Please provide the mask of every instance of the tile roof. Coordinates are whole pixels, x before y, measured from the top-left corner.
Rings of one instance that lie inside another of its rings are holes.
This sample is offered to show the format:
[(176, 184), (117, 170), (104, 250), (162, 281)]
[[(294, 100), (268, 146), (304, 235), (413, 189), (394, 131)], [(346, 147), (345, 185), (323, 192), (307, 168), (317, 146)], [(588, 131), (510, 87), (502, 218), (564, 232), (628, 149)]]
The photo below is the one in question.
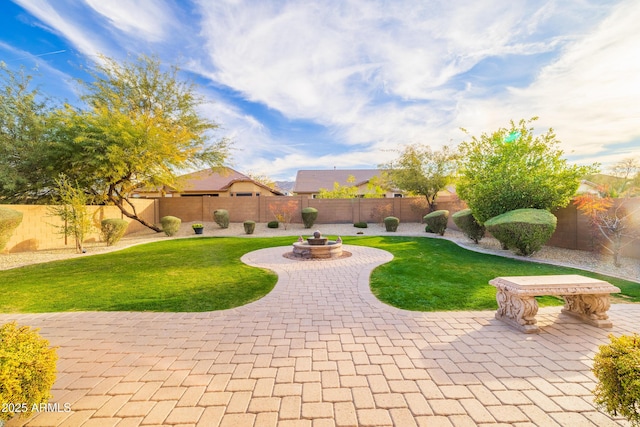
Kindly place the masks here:
[(281, 191), (272, 189), (265, 185), (229, 167), (219, 167), (221, 168), (207, 169), (183, 175), (178, 178), (179, 186), (179, 190), (172, 189), (173, 191), (199, 193), (203, 192), (222, 191), (228, 190), (234, 182), (251, 182), (277, 195), (285, 195)]
[[(380, 176), (381, 171), (377, 169), (329, 169), (327, 170), (298, 170), (296, 180), (293, 192), (298, 193), (313, 193), (318, 192), (320, 188), (333, 189), (335, 181), (342, 185), (359, 185), (365, 183), (375, 176)], [(350, 176), (356, 177), (353, 183), (346, 182)]]

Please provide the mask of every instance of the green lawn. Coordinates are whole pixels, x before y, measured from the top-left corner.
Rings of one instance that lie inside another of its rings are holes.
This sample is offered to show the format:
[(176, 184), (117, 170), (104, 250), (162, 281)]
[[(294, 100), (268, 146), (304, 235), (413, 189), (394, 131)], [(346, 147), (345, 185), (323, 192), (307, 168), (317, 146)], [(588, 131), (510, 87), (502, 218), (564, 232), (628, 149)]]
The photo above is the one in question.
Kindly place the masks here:
[[(0, 272), (0, 312), (117, 311), (146, 311), (191, 312), (219, 310), (238, 306), (257, 300), (271, 291), (277, 279), (273, 273), (244, 265), (239, 259), (243, 254), (261, 248), (290, 245), (295, 238), (288, 236), (275, 238), (201, 238), (168, 240), (137, 246), (116, 252), (19, 268)], [(611, 278), (578, 270), (531, 263), (467, 251), (446, 240), (422, 238), (378, 236), (380, 237), (349, 237), (345, 243), (377, 247), (394, 253), (393, 261), (376, 269), (372, 275), (372, 291), (384, 302), (404, 309), (427, 311), (496, 309), (495, 288), (488, 285), (489, 279), (499, 276), (551, 274), (581, 274), (606, 280), (621, 288), (629, 301), (640, 302), (640, 284)], [(559, 304), (559, 300), (550, 297), (542, 299), (541, 304)]]
[[(360, 239), (349, 243), (371, 246), (386, 250), (394, 254), (394, 261), (379, 267), (373, 273), (371, 279), (371, 289), (378, 298), (386, 303), (403, 309), (419, 311), (473, 310), (496, 309), (495, 287), (488, 285), (489, 280), (501, 276), (572, 274), (579, 274), (608, 281), (621, 289), (628, 302), (640, 302), (640, 284), (581, 270), (554, 266), (483, 254), (463, 249), (449, 241), (442, 239), (399, 237), (374, 237)], [(562, 304), (562, 300), (554, 297), (537, 298), (540, 306)]]

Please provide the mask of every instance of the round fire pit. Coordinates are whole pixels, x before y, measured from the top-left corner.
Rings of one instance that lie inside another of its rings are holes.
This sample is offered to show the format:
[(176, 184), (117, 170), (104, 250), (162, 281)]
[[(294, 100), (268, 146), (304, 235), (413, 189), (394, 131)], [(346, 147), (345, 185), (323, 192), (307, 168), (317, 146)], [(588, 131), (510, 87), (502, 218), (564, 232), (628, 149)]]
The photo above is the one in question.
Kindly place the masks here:
[(307, 241), (301, 238), (293, 244), (293, 253), (294, 257), (305, 258), (329, 259), (334, 258), (339, 258), (343, 255), (342, 242), (340, 238), (336, 241), (331, 241), (323, 237), (319, 231), (315, 231), (313, 237), (307, 238)]

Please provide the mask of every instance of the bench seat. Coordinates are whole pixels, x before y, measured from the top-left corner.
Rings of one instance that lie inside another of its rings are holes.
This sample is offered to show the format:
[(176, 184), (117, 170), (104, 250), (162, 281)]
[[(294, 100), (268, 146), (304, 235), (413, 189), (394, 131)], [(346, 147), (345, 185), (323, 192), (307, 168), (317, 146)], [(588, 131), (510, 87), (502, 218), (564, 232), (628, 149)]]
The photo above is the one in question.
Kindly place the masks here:
[(535, 296), (562, 296), (565, 302), (562, 312), (575, 317), (591, 325), (602, 328), (610, 328), (612, 324), (608, 317), (607, 311), (610, 307), (609, 294), (614, 293), (619, 293), (620, 289), (607, 282), (579, 275), (551, 275), (547, 276), (522, 276), (498, 277), (488, 282), (497, 288), (496, 299), (498, 303), (498, 310), (495, 317), (509, 324), (526, 333), (539, 333), (536, 317), (538, 306)]

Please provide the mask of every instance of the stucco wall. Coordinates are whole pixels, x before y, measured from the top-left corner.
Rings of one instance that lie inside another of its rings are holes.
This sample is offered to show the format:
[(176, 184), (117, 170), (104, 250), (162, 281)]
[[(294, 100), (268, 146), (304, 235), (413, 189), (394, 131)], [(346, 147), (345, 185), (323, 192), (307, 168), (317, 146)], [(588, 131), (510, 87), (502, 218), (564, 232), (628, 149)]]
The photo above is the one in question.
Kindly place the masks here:
[[(59, 233), (58, 227), (63, 225), (62, 220), (49, 212), (51, 207), (40, 205), (1, 205), (23, 213), (23, 219), (20, 225), (14, 231), (3, 252), (19, 252), (52, 249), (68, 247), (75, 247), (75, 242), (72, 237), (66, 237)], [(87, 242), (100, 241), (99, 225), (101, 220), (107, 218), (122, 218), (130, 222), (127, 234), (136, 232), (146, 229), (144, 226), (123, 216), (118, 208), (114, 206), (90, 206), (89, 211), (93, 218), (96, 226), (87, 238)], [(153, 223), (158, 222), (158, 213), (156, 209), (157, 202), (153, 200), (140, 200), (133, 201), (140, 215), (146, 220)]]

